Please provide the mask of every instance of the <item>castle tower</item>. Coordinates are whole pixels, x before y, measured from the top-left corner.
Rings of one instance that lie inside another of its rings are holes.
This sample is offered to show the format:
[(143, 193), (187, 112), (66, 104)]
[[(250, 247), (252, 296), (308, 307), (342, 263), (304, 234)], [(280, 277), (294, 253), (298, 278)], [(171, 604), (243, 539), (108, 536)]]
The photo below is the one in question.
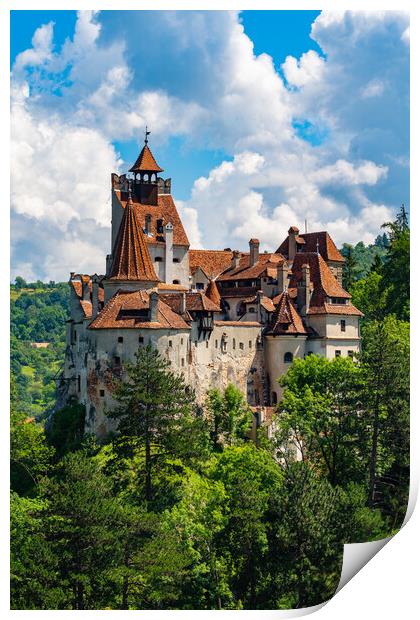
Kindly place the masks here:
[(128, 200), (124, 211), (112, 254), (113, 259), (109, 271), (104, 282), (105, 296), (105, 303), (117, 289), (128, 289), (132, 290), (150, 288), (157, 285), (160, 280), (156, 274), (147, 246), (142, 228), (139, 224), (131, 194), (130, 187)]
[(134, 165), (130, 168), (129, 172), (133, 174), (133, 190), (136, 200), (142, 204), (153, 205), (158, 205), (158, 179), (157, 174), (164, 171), (157, 163), (151, 151), (148, 146), (148, 135), (151, 133), (146, 128), (144, 145)]

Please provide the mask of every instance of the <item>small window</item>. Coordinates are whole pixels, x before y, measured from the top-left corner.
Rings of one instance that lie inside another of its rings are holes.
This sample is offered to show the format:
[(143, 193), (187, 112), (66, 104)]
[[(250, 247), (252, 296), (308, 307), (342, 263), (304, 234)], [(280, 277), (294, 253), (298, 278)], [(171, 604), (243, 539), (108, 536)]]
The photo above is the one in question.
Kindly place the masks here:
[(353, 356), (355, 352), (351, 350), (348, 350), (348, 357), (353, 357)]
[(82, 391), (81, 390), (81, 378), (79, 374), (77, 380), (78, 392)]
[(235, 349), (236, 349), (236, 341), (234, 337), (232, 343), (232, 348)]
[(156, 256), (154, 260), (156, 262), (162, 262), (162, 260), (163, 260), (161, 256)]
[(206, 344), (206, 348), (209, 348), (209, 342), (207, 339)]
[(180, 280), (176, 279), (175, 281), (174, 279), (172, 283), (175, 284), (180, 284)]
[(273, 391), (272, 394), (272, 405), (278, 404), (277, 403), (277, 393)]
[(250, 339), (249, 343), (249, 347), (251, 350), (252, 346), (252, 342)]
[(218, 346), (218, 342), (216, 339), (215, 341), (215, 346), (216, 350)]
[(196, 283), (196, 289), (199, 290), (204, 290), (204, 283)]
[(244, 345), (241, 341), (239, 344), (239, 349), (242, 350), (244, 349)]
[(100, 389), (99, 394), (100, 392), (100, 397), (104, 397), (105, 395), (105, 391), (104, 389)]
[(184, 358), (181, 358), (181, 366), (184, 367), (185, 362)]
[(198, 341), (195, 341), (194, 343), (195, 347), (197, 347)]
[(123, 343), (123, 338), (124, 337), (120, 336), (118, 338), (118, 343)]
[(335, 357), (340, 357), (341, 355), (341, 350), (336, 350), (335, 353)]
[(139, 336), (138, 340), (139, 342), (139, 344), (143, 344), (144, 342), (144, 338), (143, 336)]
[(184, 344), (184, 340), (182, 337), (180, 342), (182, 346)]
[(345, 320), (341, 320), (340, 323), (341, 327), (341, 331), (344, 332), (346, 331), (346, 322)]
[(157, 231), (158, 233), (162, 233), (164, 232), (163, 227), (163, 220), (161, 219), (157, 219)]
[(173, 263), (179, 263), (180, 261), (180, 259), (175, 257), (173, 259)]
[(172, 347), (172, 340), (169, 340), (168, 345), (171, 349)]
[(256, 312), (255, 307), (250, 307), (249, 309), (249, 313), (254, 313)]
[(292, 363), (293, 359), (293, 354), (290, 352), (286, 352), (284, 355), (284, 363)]
[(121, 363), (121, 358), (119, 356), (115, 356), (114, 358), (114, 362), (116, 366), (119, 366)]

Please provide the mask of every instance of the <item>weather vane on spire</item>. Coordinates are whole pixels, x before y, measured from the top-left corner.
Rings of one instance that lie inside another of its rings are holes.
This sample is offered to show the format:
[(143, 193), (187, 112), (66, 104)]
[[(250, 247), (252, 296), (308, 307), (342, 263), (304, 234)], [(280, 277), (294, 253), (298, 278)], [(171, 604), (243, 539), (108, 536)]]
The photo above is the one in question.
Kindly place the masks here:
[(148, 142), (148, 134), (149, 136), (151, 132), (147, 130), (147, 126), (146, 124), (145, 135), (145, 139), (144, 141), (146, 145)]

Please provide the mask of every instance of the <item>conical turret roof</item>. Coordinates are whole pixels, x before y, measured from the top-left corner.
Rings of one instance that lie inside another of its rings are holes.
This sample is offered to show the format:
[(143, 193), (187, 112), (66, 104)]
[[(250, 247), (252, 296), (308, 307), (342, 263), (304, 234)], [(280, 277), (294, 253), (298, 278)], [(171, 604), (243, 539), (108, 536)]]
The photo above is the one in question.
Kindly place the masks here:
[(289, 296), (287, 289), (281, 293), (281, 294), (276, 308), (273, 315), (269, 333), (277, 335), (288, 334), (303, 334), (307, 333), (302, 321)]
[(157, 163), (151, 151), (146, 142), (136, 161), (129, 171), (132, 172), (162, 172), (163, 170)]
[(143, 232), (136, 217), (135, 208), (130, 195), (125, 208), (113, 252), (113, 261), (109, 275), (109, 279), (113, 279), (160, 282), (155, 272), (149, 253)]
[(211, 280), (208, 285), (205, 292), (206, 297), (208, 297), (215, 304), (220, 307), (221, 299), (221, 297), (217, 286), (214, 280)]

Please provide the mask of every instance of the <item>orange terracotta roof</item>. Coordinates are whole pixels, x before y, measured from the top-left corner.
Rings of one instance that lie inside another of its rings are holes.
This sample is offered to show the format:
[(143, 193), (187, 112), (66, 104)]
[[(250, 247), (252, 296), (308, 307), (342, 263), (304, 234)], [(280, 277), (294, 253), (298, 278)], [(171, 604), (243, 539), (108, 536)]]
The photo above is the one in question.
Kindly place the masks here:
[[(216, 304), (201, 291), (197, 292), (189, 292), (185, 293), (186, 309), (187, 312), (196, 311), (201, 311), (220, 312), (220, 306)], [(161, 294), (160, 298), (177, 313), (181, 313), (182, 294), (176, 293), (169, 293), (167, 294)]]
[(272, 318), (272, 322), (268, 333), (275, 335), (300, 334), (306, 334), (307, 331), (303, 324), (302, 320), (288, 294), (287, 291), (283, 291), (280, 296), (280, 299)]
[(145, 172), (162, 172), (163, 170), (157, 163), (147, 144), (145, 144), (140, 153), (136, 161), (129, 171), (132, 172), (138, 172), (142, 171)]
[[(304, 241), (304, 252), (316, 252), (317, 248), (317, 241), (319, 245), (319, 252), (326, 261), (346, 262), (344, 258), (338, 250), (327, 231), (320, 231), (322, 232), (306, 233), (302, 234), (297, 238)], [(275, 252), (281, 254), (288, 258), (288, 236), (278, 248)]]
[(261, 305), (266, 311), (270, 312), (274, 312), (275, 310), (275, 306), (272, 300), (266, 296), (262, 296), (260, 300)]
[(159, 297), (158, 301), (157, 316), (157, 321), (151, 322), (140, 316), (136, 316), (136, 311), (139, 313), (150, 308), (150, 304), (149, 291), (122, 291), (120, 290), (111, 298), (102, 310), (89, 326), (89, 329), (191, 329), (180, 315), (176, 313)]
[(336, 304), (329, 304), (325, 303), (320, 306), (311, 306), (308, 312), (308, 314), (314, 315), (319, 314), (330, 314), (345, 315), (364, 316), (364, 314), (359, 310), (351, 303), (347, 304), (340, 305)]
[(217, 326), (224, 326), (253, 327), (262, 327), (262, 324), (258, 322), (254, 321), (214, 321), (214, 325)]
[(82, 296), (82, 283), (81, 281), (77, 281), (71, 280), (71, 284), (77, 297), (81, 298)]
[[(174, 245), (189, 246), (189, 241), (172, 197), (170, 194), (158, 194), (158, 205), (148, 205), (134, 202), (135, 211), (139, 226), (144, 230), (146, 227), (146, 216), (150, 217), (150, 233), (144, 237), (148, 244), (149, 243), (154, 245), (164, 243), (164, 233), (158, 231), (158, 220), (161, 220), (163, 226), (170, 222), (173, 224), (173, 241)], [(126, 207), (128, 194), (119, 190), (114, 190), (116, 196), (125, 210)]]
[(136, 216), (134, 203), (129, 199), (125, 208), (113, 251), (113, 260), (109, 275), (109, 279), (144, 281), (160, 282), (156, 274), (148, 251), (143, 232), (139, 224)]
[(186, 292), (189, 290), (188, 287), (186, 287), (180, 284), (175, 284), (162, 282), (157, 285), (158, 290), (163, 292), (166, 291), (182, 291)]
[(92, 316), (92, 305), (91, 301), (85, 300), (80, 300), (80, 304), (84, 313), (85, 318), (88, 318)]
[(215, 278), (230, 266), (232, 259), (233, 252), (230, 250), (189, 250), (189, 256), (190, 272), (194, 273), (197, 268), (201, 268), (207, 277), (210, 280)]
[(217, 306), (220, 308), (221, 298), (218, 288), (214, 280), (211, 280), (208, 285), (205, 292), (206, 296), (207, 297)]
[(276, 253), (271, 254), (269, 253), (260, 254), (256, 265), (250, 266), (249, 261), (249, 255), (241, 256), (239, 263), (239, 267), (235, 268), (229, 268), (217, 278), (217, 281), (223, 281), (232, 280), (232, 281), (258, 278), (264, 275), (268, 275), (276, 279), (277, 275), (277, 268), (278, 264), (284, 261), (284, 257)]
[(289, 283), (291, 287), (297, 287), (298, 283), (302, 277), (302, 266), (308, 263), (310, 270), (310, 280), (313, 285), (313, 292), (311, 298), (311, 306), (322, 306), (326, 301), (326, 297), (335, 297), (347, 299), (351, 298), (350, 294), (342, 288), (324, 260), (320, 254), (303, 252), (296, 254), (292, 267), (292, 275)]

